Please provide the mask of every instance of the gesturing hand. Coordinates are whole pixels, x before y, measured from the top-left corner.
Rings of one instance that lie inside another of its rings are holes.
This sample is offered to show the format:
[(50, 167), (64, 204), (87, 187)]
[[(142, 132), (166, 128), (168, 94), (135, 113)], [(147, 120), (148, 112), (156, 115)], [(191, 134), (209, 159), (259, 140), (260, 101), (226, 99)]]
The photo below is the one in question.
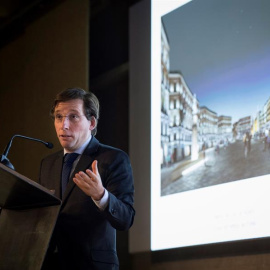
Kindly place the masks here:
[(86, 172), (81, 171), (75, 174), (75, 176), (73, 180), (78, 187), (87, 195), (91, 197), (93, 198), (91, 199), (98, 201), (103, 197), (105, 190), (102, 184), (102, 183), (98, 170), (97, 164), (97, 160), (94, 160), (92, 164), (92, 171), (89, 169), (86, 170)]

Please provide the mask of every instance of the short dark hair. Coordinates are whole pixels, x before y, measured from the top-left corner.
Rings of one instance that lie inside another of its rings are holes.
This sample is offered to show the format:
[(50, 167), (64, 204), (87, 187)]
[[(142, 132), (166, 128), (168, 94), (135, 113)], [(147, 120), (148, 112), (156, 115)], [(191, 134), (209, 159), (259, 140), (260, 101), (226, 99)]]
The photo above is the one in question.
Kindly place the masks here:
[(87, 119), (90, 120), (93, 116), (96, 120), (96, 126), (92, 131), (92, 135), (96, 135), (97, 131), (97, 125), (99, 117), (99, 102), (96, 96), (91, 92), (87, 92), (83, 89), (79, 88), (67, 88), (67, 89), (57, 94), (50, 112), (51, 117), (54, 119), (54, 114), (56, 106), (61, 102), (65, 102), (70, 100), (79, 99), (83, 100), (84, 108), (84, 113)]

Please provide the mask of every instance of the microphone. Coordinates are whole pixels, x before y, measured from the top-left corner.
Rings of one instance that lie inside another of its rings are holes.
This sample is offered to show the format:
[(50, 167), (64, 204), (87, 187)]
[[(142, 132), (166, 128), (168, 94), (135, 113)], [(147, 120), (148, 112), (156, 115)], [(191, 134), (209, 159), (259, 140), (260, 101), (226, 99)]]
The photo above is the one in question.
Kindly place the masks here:
[(46, 142), (38, 139), (16, 134), (18, 135), (14, 135), (9, 142), (0, 158), (0, 163), (1, 163), (14, 170), (15, 170), (14, 166), (12, 165), (7, 157), (8, 154), (11, 147), (12, 142), (15, 137), (18, 137), (26, 139), (43, 143), (47, 148), (51, 149), (53, 148), (53, 144), (49, 142)]

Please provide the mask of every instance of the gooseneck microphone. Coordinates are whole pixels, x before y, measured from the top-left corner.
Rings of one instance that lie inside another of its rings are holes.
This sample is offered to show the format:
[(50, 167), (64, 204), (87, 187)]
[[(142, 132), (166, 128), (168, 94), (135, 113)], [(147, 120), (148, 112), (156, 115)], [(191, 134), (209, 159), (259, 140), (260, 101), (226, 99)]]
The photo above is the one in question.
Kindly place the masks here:
[(16, 134), (18, 135), (14, 135), (9, 142), (0, 158), (0, 162), (10, 168), (14, 170), (15, 170), (14, 166), (12, 165), (7, 157), (10, 149), (11, 147), (12, 142), (15, 137), (18, 137), (30, 140), (35, 141), (42, 143), (48, 148), (50, 149), (53, 148), (53, 144), (49, 142), (46, 142), (38, 139)]

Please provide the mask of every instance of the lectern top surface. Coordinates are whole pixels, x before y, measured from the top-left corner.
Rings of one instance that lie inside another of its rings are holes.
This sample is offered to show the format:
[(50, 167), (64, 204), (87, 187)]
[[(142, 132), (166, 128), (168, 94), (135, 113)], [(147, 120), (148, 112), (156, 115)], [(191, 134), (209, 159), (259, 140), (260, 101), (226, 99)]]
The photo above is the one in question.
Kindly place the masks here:
[(61, 204), (61, 200), (54, 196), (49, 190), (44, 187), (11, 169), (0, 163), (0, 207), (4, 208), (15, 209), (19, 209), (48, 206), (51, 205), (57, 205)]

